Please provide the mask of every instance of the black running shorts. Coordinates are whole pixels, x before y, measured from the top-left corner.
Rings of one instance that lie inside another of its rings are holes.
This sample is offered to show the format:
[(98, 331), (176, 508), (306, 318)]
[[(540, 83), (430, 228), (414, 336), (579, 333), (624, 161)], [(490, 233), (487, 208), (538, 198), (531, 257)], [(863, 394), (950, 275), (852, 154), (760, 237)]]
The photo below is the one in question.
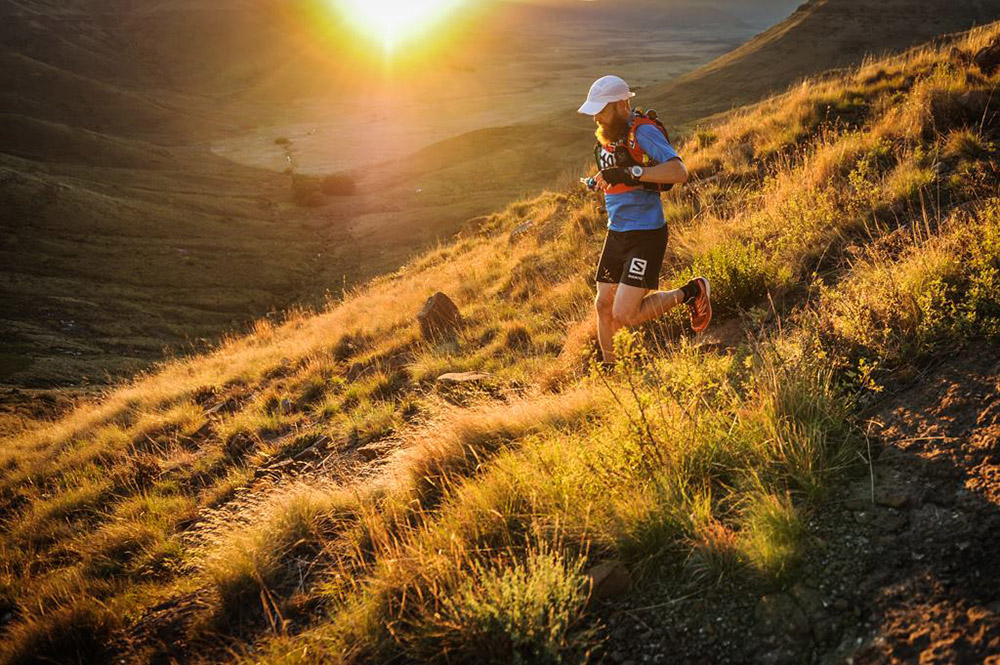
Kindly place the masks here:
[(609, 229), (597, 269), (596, 281), (603, 283), (619, 283), (654, 290), (658, 288), (658, 279), (667, 243), (668, 227), (665, 225), (658, 229), (619, 232)]

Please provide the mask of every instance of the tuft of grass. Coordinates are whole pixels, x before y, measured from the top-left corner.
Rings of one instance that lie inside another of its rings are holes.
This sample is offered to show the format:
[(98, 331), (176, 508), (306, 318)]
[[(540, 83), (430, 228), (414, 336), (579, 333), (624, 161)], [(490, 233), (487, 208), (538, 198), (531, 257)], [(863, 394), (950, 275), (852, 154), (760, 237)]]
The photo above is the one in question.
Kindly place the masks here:
[(555, 550), (543, 541), (522, 552), (510, 552), (487, 563), (475, 560), (470, 563), (455, 587), (440, 597), (437, 607), (422, 614), (404, 644), (405, 652), (421, 662), (477, 662), (501, 664), (514, 663), (561, 663), (579, 661), (596, 642), (594, 632), (578, 629), (588, 597), (588, 582), (582, 571), (583, 560)]
[(42, 662), (99, 662), (109, 657), (108, 645), (113, 634), (121, 625), (120, 620), (111, 609), (89, 600), (81, 599), (76, 602), (55, 608), (50, 611), (31, 615), (6, 629), (4, 639), (0, 644), (0, 659), (9, 665), (25, 665)]
[(803, 553), (805, 529), (798, 511), (788, 495), (756, 494), (749, 499), (749, 504), (744, 510), (738, 546), (741, 553), (750, 564), (768, 579), (780, 581), (788, 578), (794, 572), (795, 566)]
[(274, 594), (287, 595), (289, 586), (297, 585), (305, 571), (299, 566), (303, 556), (307, 561), (318, 554), (328, 532), (338, 529), (356, 513), (356, 499), (351, 494), (307, 488), (299, 488), (274, 499), (258, 522), (234, 532), (225, 540), (218, 542), (205, 560), (204, 568), (221, 597), (217, 619), (228, 625), (238, 625), (263, 616), (273, 616), (277, 608)]
[(944, 143), (944, 155), (949, 158), (956, 159), (962, 159), (972, 161), (986, 158), (990, 155), (991, 150), (980, 134), (969, 128), (962, 128), (951, 131), (947, 136)]

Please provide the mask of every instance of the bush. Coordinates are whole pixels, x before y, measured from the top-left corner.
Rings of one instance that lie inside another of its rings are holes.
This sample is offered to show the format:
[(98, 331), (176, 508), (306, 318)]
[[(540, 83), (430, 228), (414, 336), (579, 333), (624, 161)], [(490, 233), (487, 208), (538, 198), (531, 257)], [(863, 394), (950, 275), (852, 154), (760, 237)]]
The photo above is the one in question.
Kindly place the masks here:
[(696, 258), (688, 274), (684, 275), (684, 283), (689, 277), (706, 276), (711, 283), (713, 309), (721, 315), (752, 307), (766, 297), (771, 277), (767, 260), (754, 245), (736, 241), (728, 241), (715, 246), (707, 253)]

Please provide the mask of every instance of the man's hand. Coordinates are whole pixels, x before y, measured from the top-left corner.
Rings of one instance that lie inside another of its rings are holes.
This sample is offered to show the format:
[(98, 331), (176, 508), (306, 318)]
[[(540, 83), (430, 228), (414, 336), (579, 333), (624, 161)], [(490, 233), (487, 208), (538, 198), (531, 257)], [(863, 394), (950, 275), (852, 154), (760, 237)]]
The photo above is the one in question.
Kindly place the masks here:
[(633, 186), (639, 184), (639, 180), (633, 176), (626, 167), (613, 167), (601, 170), (595, 178), (598, 187), (605, 191), (616, 185), (626, 185)]

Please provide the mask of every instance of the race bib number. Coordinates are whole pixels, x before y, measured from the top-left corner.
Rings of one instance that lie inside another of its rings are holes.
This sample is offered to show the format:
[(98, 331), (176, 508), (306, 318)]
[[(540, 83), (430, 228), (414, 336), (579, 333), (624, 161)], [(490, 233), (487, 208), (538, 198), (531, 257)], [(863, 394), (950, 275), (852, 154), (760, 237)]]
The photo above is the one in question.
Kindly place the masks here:
[(612, 168), (616, 166), (616, 158), (614, 153), (603, 149), (601, 149), (597, 156), (598, 167), (600, 171), (607, 168)]

